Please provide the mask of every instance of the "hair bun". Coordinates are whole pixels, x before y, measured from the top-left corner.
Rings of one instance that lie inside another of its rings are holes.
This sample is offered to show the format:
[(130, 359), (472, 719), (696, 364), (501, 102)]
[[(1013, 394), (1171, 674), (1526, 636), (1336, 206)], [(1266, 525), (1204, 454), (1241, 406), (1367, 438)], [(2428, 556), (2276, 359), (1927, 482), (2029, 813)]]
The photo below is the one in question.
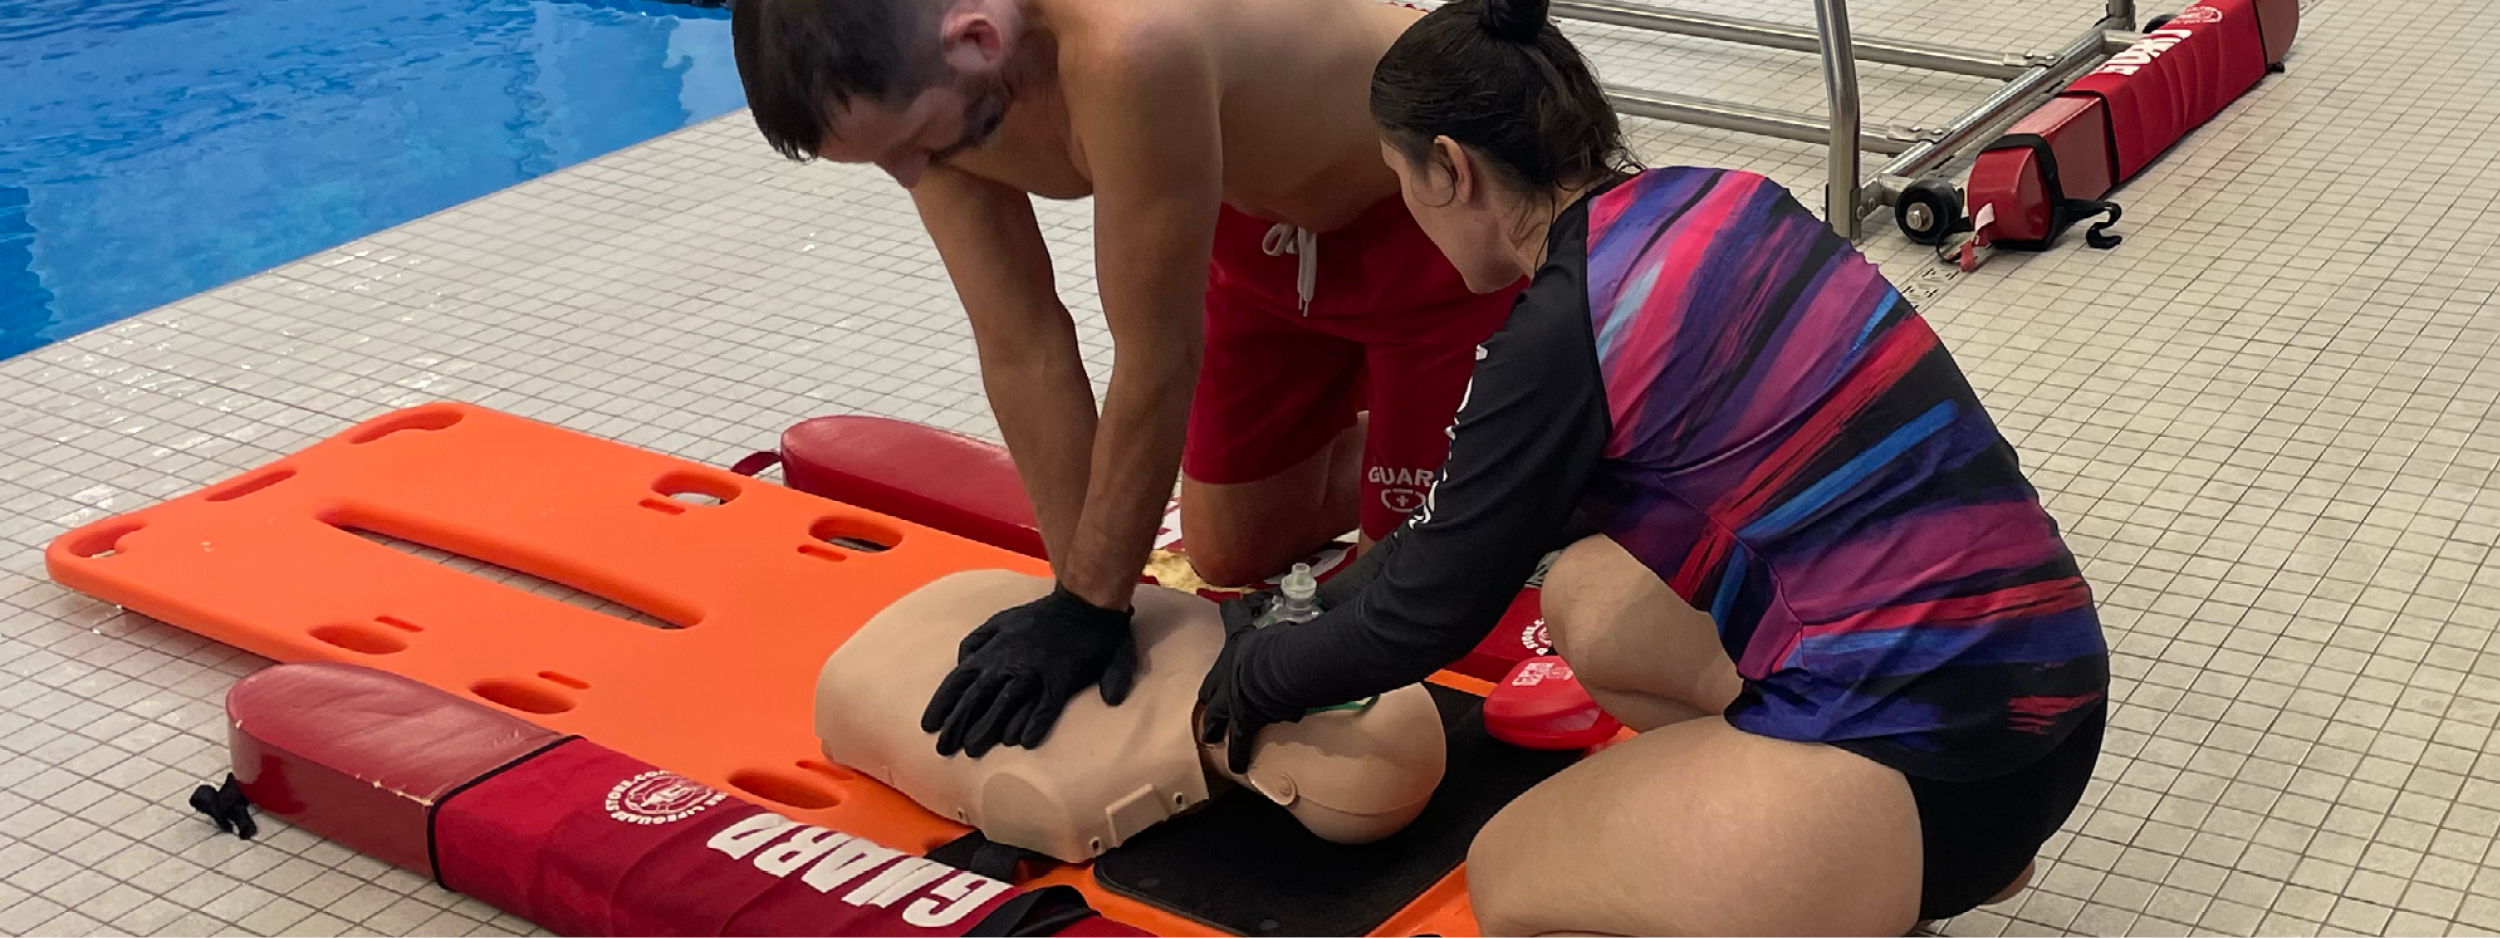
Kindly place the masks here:
[(1482, 4), (1478, 12), (1481, 28), (1493, 38), (1518, 43), (1534, 43), (1548, 22), (1549, 0), (1481, 0)]

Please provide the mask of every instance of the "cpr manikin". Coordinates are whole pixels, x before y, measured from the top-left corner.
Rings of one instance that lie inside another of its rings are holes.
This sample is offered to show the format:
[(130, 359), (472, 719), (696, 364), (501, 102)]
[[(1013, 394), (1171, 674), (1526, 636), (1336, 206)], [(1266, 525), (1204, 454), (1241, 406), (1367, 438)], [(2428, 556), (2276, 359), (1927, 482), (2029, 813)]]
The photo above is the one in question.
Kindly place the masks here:
[(1265, 729), (1245, 777), (1227, 773), (1222, 743), (1201, 748), (1193, 731), (1197, 690), (1224, 643), (1217, 605), (1192, 594), (1147, 585), (1136, 590), (1133, 629), (1140, 666), (1136, 686), (1121, 707), (1107, 707), (1091, 689), (1072, 700), (1047, 740), (1036, 749), (997, 746), (981, 758), (939, 756), (919, 723), (924, 706), (956, 660), (958, 642), (995, 612), (1047, 594), (1049, 579), (989, 569), (941, 578), (893, 603), (843, 643), (821, 670), (816, 695), (816, 729), (827, 759), (879, 779), (933, 812), (979, 829), (988, 839), (1070, 862), (1088, 861), (1154, 824), (1197, 807), (1228, 784), (1242, 783), (1280, 805), (1316, 835), (1342, 844), (1371, 842), (1398, 832), (1424, 808), (1445, 769), (1445, 738), (1435, 705), (1422, 685), (1400, 688), (1361, 708), (1324, 711)]

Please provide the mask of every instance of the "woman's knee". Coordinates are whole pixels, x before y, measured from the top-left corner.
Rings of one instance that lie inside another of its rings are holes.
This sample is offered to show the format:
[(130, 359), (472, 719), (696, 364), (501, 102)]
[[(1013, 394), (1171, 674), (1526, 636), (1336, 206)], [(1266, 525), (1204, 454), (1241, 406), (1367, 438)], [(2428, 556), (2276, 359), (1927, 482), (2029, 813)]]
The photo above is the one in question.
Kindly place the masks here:
[(1715, 721), (1696, 721), (1651, 732), (1599, 753), (1523, 794), (1487, 824), (1470, 847), (1466, 878), (1471, 902), (1484, 935), (1576, 933), (1633, 934), (1900, 934), (1914, 924), (1920, 871), (1918, 825), (1912, 796), (1898, 774), (1836, 749), (1762, 739)]
[(1599, 641), (1599, 637), (1619, 619), (1635, 576), (1649, 573), (1607, 536), (1597, 535), (1579, 540), (1565, 548), (1546, 572), (1540, 592), (1540, 607), (1551, 643), (1567, 659), (1587, 654)]
[(1672, 591), (1650, 569), (1609, 537), (1598, 535), (1582, 539), (1565, 550), (1548, 571), (1540, 598), (1550, 642), (1590, 688), (1639, 693), (1674, 700), (1705, 712), (1718, 712), (1734, 699), (1742, 685), (1733, 663), (1720, 645), (1715, 623)]
[(1524, 875), (1523, 859), (1538, 846), (1528, 837), (1535, 825), (1525, 819), (1516, 801), (1489, 820), (1472, 841), (1465, 862), (1465, 878), (1469, 902), (1482, 935), (1493, 936), (1533, 934), (1536, 885), (1532, 876)]

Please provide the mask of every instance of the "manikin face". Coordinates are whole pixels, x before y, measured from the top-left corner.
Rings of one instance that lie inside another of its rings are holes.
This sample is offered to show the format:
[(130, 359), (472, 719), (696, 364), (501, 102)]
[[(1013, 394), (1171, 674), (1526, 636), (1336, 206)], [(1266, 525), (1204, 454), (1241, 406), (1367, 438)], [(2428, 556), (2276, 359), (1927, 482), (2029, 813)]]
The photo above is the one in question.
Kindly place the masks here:
[(1416, 222), (1459, 271), (1470, 291), (1481, 294), (1495, 292), (1515, 284), (1525, 273), (1511, 239), (1517, 227), (1514, 200), (1499, 191), (1474, 155), (1444, 136), (1433, 141), (1438, 157), (1415, 162), (1385, 140), (1381, 143), (1382, 157), (1399, 178), (1402, 198)]
[(1004, 123), (1012, 97), (1007, 78), (1016, 15), (1012, 4), (964, 3), (941, 19), (942, 62), (947, 77), (908, 100), (897, 102), (854, 100), (834, 103), (830, 116), (830, 132), (816, 155), (834, 162), (877, 164), (906, 188), (913, 187), (930, 167), (986, 143)]

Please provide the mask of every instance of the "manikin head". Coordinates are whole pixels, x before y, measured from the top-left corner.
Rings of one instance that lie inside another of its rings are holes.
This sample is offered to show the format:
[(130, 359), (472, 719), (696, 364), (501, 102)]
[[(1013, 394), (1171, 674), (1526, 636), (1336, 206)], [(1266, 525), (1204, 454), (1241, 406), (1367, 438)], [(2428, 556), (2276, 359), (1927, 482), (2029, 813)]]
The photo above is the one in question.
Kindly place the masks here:
[(930, 166), (985, 143), (1004, 123), (1028, 26), (1027, 15), (1016, 0), (741, 0), (733, 5), (732, 30), (736, 63), (753, 117), (767, 140), (786, 158), (877, 164), (908, 189)]
[(1361, 708), (1320, 711), (1290, 723), (1276, 723), (1263, 728), (1248, 772), (1237, 776), (1229, 771), (1225, 742), (1201, 746), (1201, 761), (1210, 778), (1221, 777), (1241, 784), (1277, 804), (1321, 839), (1348, 844), (1374, 842), (1401, 831), (1425, 808), (1446, 770), (1446, 736), (1430, 691), (1418, 683), (1385, 693)]
[(1542, 259), (1545, 233), (1552, 218), (1582, 192), (1638, 168), (1622, 139), (1617, 116), (1581, 53), (1547, 17), (1548, 0), (1456, 0), (1422, 17), (1395, 42), (1374, 69), (1370, 106), (1382, 140), (1383, 158), (1400, 178), (1403, 199), (1419, 224), (1479, 294), (1499, 290), (1532, 273)]

